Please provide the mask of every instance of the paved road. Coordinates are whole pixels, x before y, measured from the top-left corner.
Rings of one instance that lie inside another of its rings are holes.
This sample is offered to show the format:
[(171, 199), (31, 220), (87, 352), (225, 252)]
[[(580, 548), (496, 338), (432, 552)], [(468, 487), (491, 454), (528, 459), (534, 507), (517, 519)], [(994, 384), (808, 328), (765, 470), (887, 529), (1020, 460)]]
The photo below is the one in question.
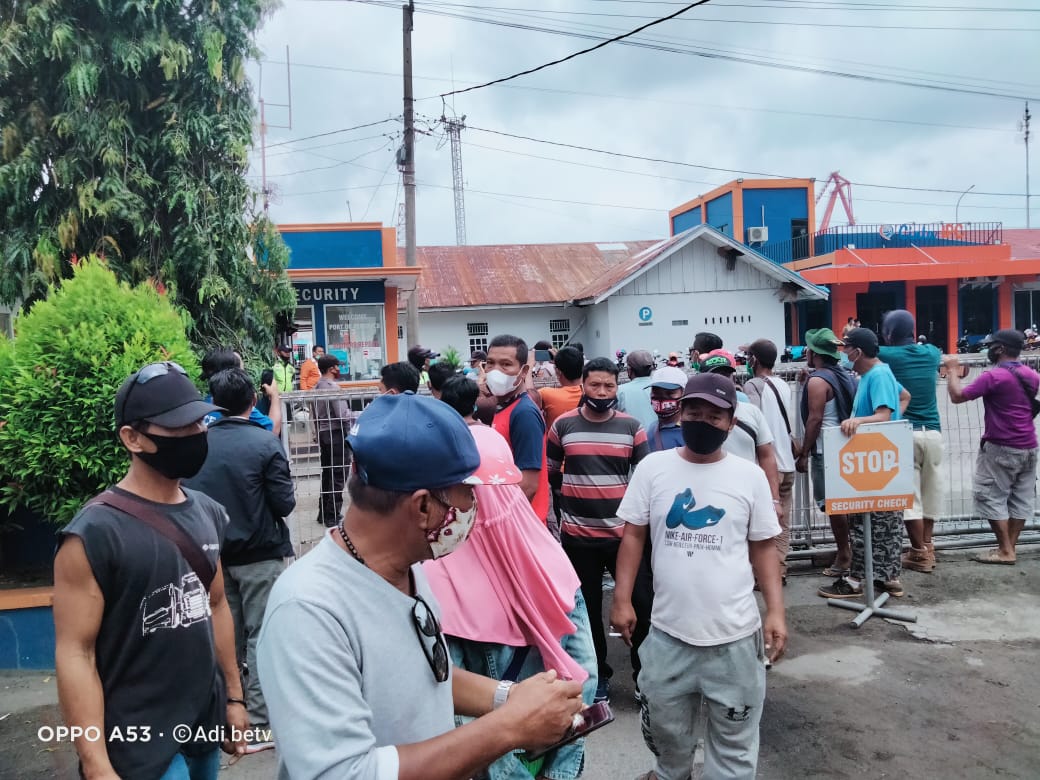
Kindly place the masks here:
[[(828, 607), (814, 592), (824, 580), (810, 570), (796, 570), (786, 591), (791, 638), (788, 657), (771, 671), (761, 733), (761, 779), (918, 777), (925, 778), (1037, 778), (1036, 758), (1040, 753), (1040, 684), (1036, 669), (1040, 638), (1040, 557), (1023, 557), (1017, 567), (984, 566), (970, 562), (964, 553), (947, 553), (935, 575), (905, 573), (908, 595), (896, 605), (919, 616), (918, 624), (910, 626), (872, 619), (859, 631), (847, 626), (851, 613)], [(60, 723), (52, 673), (0, 674), (0, 719), (0, 755), (0, 780), (75, 779), (75, 759), (67, 746), (43, 745), (35, 736), (40, 725)], [(618, 639), (610, 648), (616, 672), (612, 704), (618, 717), (615, 723), (590, 737), (586, 778), (593, 780), (626, 780), (649, 768), (651, 757), (641, 741), (626, 652)], [(220, 774), (228, 780), (266, 780), (275, 776), (276, 756), (269, 752), (249, 757)]]

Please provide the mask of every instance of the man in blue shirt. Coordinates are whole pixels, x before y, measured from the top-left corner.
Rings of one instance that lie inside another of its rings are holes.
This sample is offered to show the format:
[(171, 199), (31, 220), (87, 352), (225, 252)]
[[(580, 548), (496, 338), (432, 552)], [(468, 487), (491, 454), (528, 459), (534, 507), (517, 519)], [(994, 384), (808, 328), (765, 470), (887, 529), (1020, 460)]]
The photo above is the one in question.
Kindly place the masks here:
[(913, 425), (915, 482), (915, 495), (913, 507), (905, 513), (905, 523), (912, 547), (902, 558), (902, 568), (928, 573), (934, 570), (936, 562), (932, 537), (935, 519), (940, 514), (943, 497), (943, 441), (936, 395), (938, 372), (943, 357), (935, 345), (914, 342), (915, 320), (909, 310), (897, 309), (886, 314), (882, 326), (882, 335), (887, 345), (880, 347), (879, 358), (890, 367), (897, 381), (911, 393), (911, 399), (904, 416)]
[[(860, 424), (901, 420), (901, 412), (911, 397), (897, 382), (890, 368), (878, 359), (879, 346), (876, 334), (867, 328), (855, 328), (848, 333), (843, 341), (845, 353), (860, 378), (853, 404), (852, 416), (841, 423), (841, 430), (846, 436), (853, 437)], [(824, 598), (853, 598), (862, 595), (861, 583), (865, 576), (865, 554), (873, 555), (875, 587), (897, 597), (905, 594), (900, 582), (903, 521), (903, 511), (872, 512), (873, 550), (866, 551), (862, 522), (851, 522), (852, 565), (849, 576), (837, 578), (832, 585), (821, 587), (817, 593)]]
[(619, 386), (617, 394), (618, 403), (617, 409), (638, 419), (644, 430), (649, 430), (650, 425), (656, 421), (656, 416), (651, 408), (649, 388), (651, 384), (651, 374), (654, 369), (654, 359), (651, 353), (645, 350), (635, 350), (628, 355), (626, 359), (629, 381)]
[[(251, 410), (249, 420), (277, 436), (280, 435), (283, 416), (278, 384), (273, 380), (268, 384), (263, 384), (262, 389), (268, 401), (270, 416), (261, 412), (255, 405)], [(231, 369), (244, 369), (243, 359), (239, 353), (227, 347), (223, 347), (209, 351), (201, 361), (202, 379), (207, 382), (219, 372)], [(206, 427), (224, 415), (218, 411), (206, 416), (203, 421)], [(211, 397), (207, 396), (206, 401), (211, 402)]]

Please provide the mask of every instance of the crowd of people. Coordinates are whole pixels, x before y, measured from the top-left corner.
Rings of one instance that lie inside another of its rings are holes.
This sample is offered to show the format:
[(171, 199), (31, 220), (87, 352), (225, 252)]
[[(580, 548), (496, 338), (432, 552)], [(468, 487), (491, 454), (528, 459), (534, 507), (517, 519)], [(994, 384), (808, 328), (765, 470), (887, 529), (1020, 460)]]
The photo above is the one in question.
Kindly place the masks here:
[[(59, 698), (68, 726), (99, 728), (105, 738), (76, 740), (83, 777), (213, 780), (221, 755), (277, 746), (281, 777), (572, 780), (583, 773), (585, 719), (611, 696), (603, 578), (615, 580), (609, 623), (630, 646), (644, 738), (656, 761), (640, 780), (684, 780), (691, 775), (698, 711), (706, 712), (703, 777), (754, 778), (768, 666), (782, 657), (788, 640), (783, 597), (795, 474), (811, 472), (814, 501), (824, 503), (822, 430), (835, 426), (851, 437), (862, 424), (906, 418), (914, 428), (915, 502), (911, 511), (874, 513), (874, 545), (866, 549), (859, 515), (830, 516), (837, 549), (821, 597), (860, 596), (869, 554), (879, 589), (902, 596), (901, 569), (930, 573), (937, 565), (932, 535), (943, 502), (941, 425), (936, 394), (941, 366), (953, 404), (983, 399), (985, 424), (976, 466), (975, 506), (997, 535), (998, 548), (977, 557), (982, 563), (1014, 565), (1018, 535), (1034, 513), (1037, 443), (1034, 424), (1040, 375), (1020, 362), (1024, 334), (1004, 329), (988, 339), (989, 371), (962, 387), (957, 359), (915, 340), (913, 316), (900, 309), (885, 316), (881, 333), (850, 326), (840, 339), (827, 327), (805, 333), (807, 363), (798, 409), (789, 383), (774, 375), (779, 348), (766, 338), (744, 345), (746, 376), (716, 334), (697, 333), (686, 368), (641, 349), (625, 355), (625, 374), (610, 357), (586, 358), (579, 344), (554, 348), (501, 334), (459, 372), (422, 346), (380, 372), (379, 395), (358, 415), (336, 395), (339, 360), (317, 347), (299, 374), (309, 387), (321, 468), (320, 543), (286, 569), (293, 548), (285, 521), (297, 504), (282, 442), (279, 392), (296, 382), (290, 353), (278, 349), (275, 369), (257, 391), (234, 350), (217, 350), (202, 362), (211, 395), (205, 400), (175, 362), (149, 363), (127, 379), (115, 395), (115, 423), (130, 462), (126, 477), (87, 504), (63, 531), (55, 563), (54, 607)], [(270, 417), (256, 410), (261, 397), (272, 401)], [(149, 739), (125, 739), (146, 723)]]

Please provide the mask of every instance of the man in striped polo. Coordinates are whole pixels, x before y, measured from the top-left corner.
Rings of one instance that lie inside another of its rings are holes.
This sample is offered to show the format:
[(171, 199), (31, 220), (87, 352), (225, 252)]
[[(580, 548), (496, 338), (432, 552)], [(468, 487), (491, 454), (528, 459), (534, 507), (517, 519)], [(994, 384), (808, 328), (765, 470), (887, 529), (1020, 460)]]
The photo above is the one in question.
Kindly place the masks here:
[(587, 603), (599, 668), (599, 684), (595, 700), (604, 701), (609, 698), (609, 681), (612, 671), (606, 660), (606, 639), (602, 617), (602, 580), (605, 569), (613, 575), (624, 524), (617, 516), (617, 510), (625, 493), (633, 468), (649, 451), (647, 437), (638, 420), (617, 410), (618, 369), (608, 358), (597, 358), (588, 362), (583, 369), (583, 401), (577, 409), (558, 416), (550, 430), (546, 446), (550, 482), (561, 491), (561, 542), (580, 579), (583, 596)]

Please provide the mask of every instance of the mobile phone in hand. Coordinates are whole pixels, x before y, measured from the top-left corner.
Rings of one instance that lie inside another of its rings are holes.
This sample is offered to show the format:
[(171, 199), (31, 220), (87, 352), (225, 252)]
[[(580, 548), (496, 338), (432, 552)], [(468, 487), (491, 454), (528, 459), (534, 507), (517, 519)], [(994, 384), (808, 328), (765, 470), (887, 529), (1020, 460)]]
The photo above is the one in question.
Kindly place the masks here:
[(614, 721), (614, 716), (608, 702), (600, 702), (594, 704), (581, 712), (582, 724), (576, 728), (569, 728), (562, 739), (551, 745), (536, 752), (529, 752), (524, 755), (525, 760), (533, 761), (598, 729)]
[(537, 349), (534, 351), (535, 355), (535, 362), (551, 362), (552, 358), (551, 354), (549, 350), (541, 349)]

